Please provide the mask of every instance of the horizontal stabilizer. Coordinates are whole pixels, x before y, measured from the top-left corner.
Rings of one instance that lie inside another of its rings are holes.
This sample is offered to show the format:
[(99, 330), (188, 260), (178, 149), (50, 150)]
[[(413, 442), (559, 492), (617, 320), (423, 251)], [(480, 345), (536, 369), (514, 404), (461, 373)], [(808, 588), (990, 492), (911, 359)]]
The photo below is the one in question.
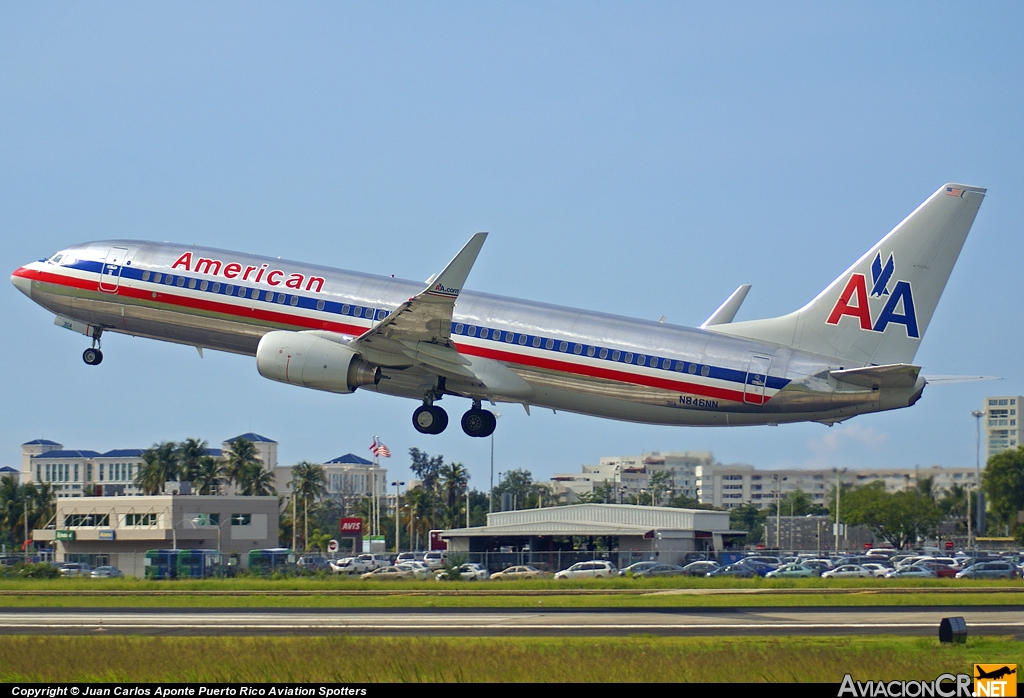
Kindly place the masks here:
[(925, 376), (926, 384), (949, 384), (984, 381), (1002, 380), (1002, 377), (986, 376), (963, 376), (950, 375), (946, 376)]
[(700, 326), (702, 329), (714, 325), (727, 324), (732, 322), (737, 312), (745, 299), (751, 287), (751, 284), (743, 284), (734, 291)]
[(915, 386), (920, 371), (920, 367), (908, 364), (892, 364), (880, 366), (873, 366), (851, 369), (833, 370), (829, 372), (832, 377), (839, 381), (873, 389), (888, 388), (909, 388)]

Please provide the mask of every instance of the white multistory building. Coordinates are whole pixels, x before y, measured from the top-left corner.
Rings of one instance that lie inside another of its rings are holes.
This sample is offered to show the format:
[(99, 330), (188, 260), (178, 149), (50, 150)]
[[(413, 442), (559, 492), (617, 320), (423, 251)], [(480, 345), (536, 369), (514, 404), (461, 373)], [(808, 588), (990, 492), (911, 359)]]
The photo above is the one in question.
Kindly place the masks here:
[(582, 495), (589, 495), (606, 487), (611, 486), (613, 503), (630, 500), (650, 491), (652, 474), (663, 472), (668, 475), (663, 481), (664, 490), (659, 491), (659, 499), (665, 502), (682, 495), (696, 500), (697, 494), (696, 472), (698, 467), (714, 463), (714, 458), (709, 451), (663, 452), (652, 451), (636, 456), (619, 456), (601, 457), (597, 465), (582, 465), (581, 472), (558, 474), (551, 478), (551, 488), (556, 495), (565, 495), (570, 502)]
[(861, 486), (880, 481), (884, 483), (887, 491), (893, 492), (915, 488), (927, 478), (931, 478), (931, 491), (937, 495), (949, 490), (955, 485), (974, 488), (977, 484), (975, 467), (950, 467), (854, 469), (847, 468), (759, 470), (750, 465), (728, 465), (714, 464), (698, 468), (699, 501), (703, 504), (729, 509), (745, 504), (752, 504), (761, 509), (797, 490), (806, 493), (814, 504), (827, 506), (830, 493), (839, 480), (846, 486)]
[(1024, 429), (1019, 418), (1018, 411), (1024, 396), (990, 396), (985, 399), (982, 424), (984, 431), (984, 449), (983, 453), (985, 459), (1007, 450), (1016, 449), (1019, 445), (1024, 444)]

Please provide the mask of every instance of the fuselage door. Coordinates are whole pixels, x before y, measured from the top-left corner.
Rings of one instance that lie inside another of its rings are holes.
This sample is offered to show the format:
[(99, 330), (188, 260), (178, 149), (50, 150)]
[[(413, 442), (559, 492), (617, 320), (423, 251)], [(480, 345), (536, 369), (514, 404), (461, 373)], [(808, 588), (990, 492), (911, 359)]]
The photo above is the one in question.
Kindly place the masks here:
[(99, 290), (113, 293), (117, 291), (119, 283), (122, 267), (128, 254), (127, 248), (117, 247), (111, 247), (107, 254), (101, 269), (99, 286)]
[(752, 404), (763, 404), (767, 379), (771, 361), (770, 357), (754, 355), (750, 359), (744, 389), (744, 402)]

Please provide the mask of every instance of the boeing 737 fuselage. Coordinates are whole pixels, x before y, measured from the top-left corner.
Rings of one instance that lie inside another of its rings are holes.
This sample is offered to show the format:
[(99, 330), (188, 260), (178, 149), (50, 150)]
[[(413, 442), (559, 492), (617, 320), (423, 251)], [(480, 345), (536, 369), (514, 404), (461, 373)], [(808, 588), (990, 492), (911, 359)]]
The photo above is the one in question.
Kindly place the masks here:
[(860, 414), (914, 405), (927, 382), (912, 361), (984, 196), (983, 188), (946, 184), (802, 309), (777, 319), (731, 322), (749, 287), (740, 287), (700, 328), (688, 328), (462, 290), (487, 234), (478, 232), (441, 273), (424, 284), (223, 250), (120, 239), (76, 245), (17, 269), (11, 278), (16, 287), (56, 316), (56, 323), (93, 339), (83, 358), (89, 365), (101, 363), (100, 335), (115, 332), (254, 356), (259, 373), (274, 380), (342, 394), (365, 390), (421, 400), (412, 421), (421, 433), (441, 433), (449, 419), (437, 402), (449, 395), (473, 401), (461, 424), (469, 436), (488, 436), (496, 421), (482, 403), (509, 402), (644, 423), (729, 426), (814, 421), (831, 424)]

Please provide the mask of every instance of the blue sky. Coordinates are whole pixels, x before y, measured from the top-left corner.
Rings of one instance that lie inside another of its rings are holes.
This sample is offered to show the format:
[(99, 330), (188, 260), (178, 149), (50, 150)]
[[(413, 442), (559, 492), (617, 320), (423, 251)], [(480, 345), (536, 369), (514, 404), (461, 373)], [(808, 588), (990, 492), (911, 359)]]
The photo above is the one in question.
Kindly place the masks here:
[[(989, 187), (986, 200), (916, 358), (928, 374), (997, 374), (1003, 382), (930, 387), (912, 409), (857, 418), (841, 426), (799, 425), (718, 430), (637, 425), (504, 405), (495, 438), (495, 470), (523, 467), (544, 478), (614, 454), (710, 448), (720, 460), (768, 467), (962, 465), (974, 462), (973, 410), (985, 395), (1022, 393), (1020, 299), (1024, 173), (1024, 8), (1018, 3), (779, 4), (591, 3), (226, 3), (0, 5), (0, 255), (8, 271), (76, 242), (119, 237), (196, 243), (421, 280), (438, 271), (475, 230), (491, 231), (468, 285), (477, 290), (688, 325), (698, 324), (740, 283), (754, 284), (738, 319), (776, 316), (801, 306), (944, 182), (955, 181)], [(486, 484), (489, 444), (452, 429), (437, 438), (416, 434), (410, 423), (414, 402), (369, 394), (327, 395), (262, 380), (252, 359), (114, 335), (104, 339), (105, 363), (94, 369), (80, 361), (86, 339), (54, 326), (48, 314), (10, 286), (0, 296), (7, 346), (0, 378), (0, 464), (18, 465), (21, 442), (44, 436), (78, 448), (138, 447), (195, 436), (215, 442), (251, 429), (280, 441), (281, 461), (325, 459), (350, 451), (363, 455), (377, 433), (395, 455), (387, 465), (403, 473), (412, 446), (466, 463), (477, 487)]]

